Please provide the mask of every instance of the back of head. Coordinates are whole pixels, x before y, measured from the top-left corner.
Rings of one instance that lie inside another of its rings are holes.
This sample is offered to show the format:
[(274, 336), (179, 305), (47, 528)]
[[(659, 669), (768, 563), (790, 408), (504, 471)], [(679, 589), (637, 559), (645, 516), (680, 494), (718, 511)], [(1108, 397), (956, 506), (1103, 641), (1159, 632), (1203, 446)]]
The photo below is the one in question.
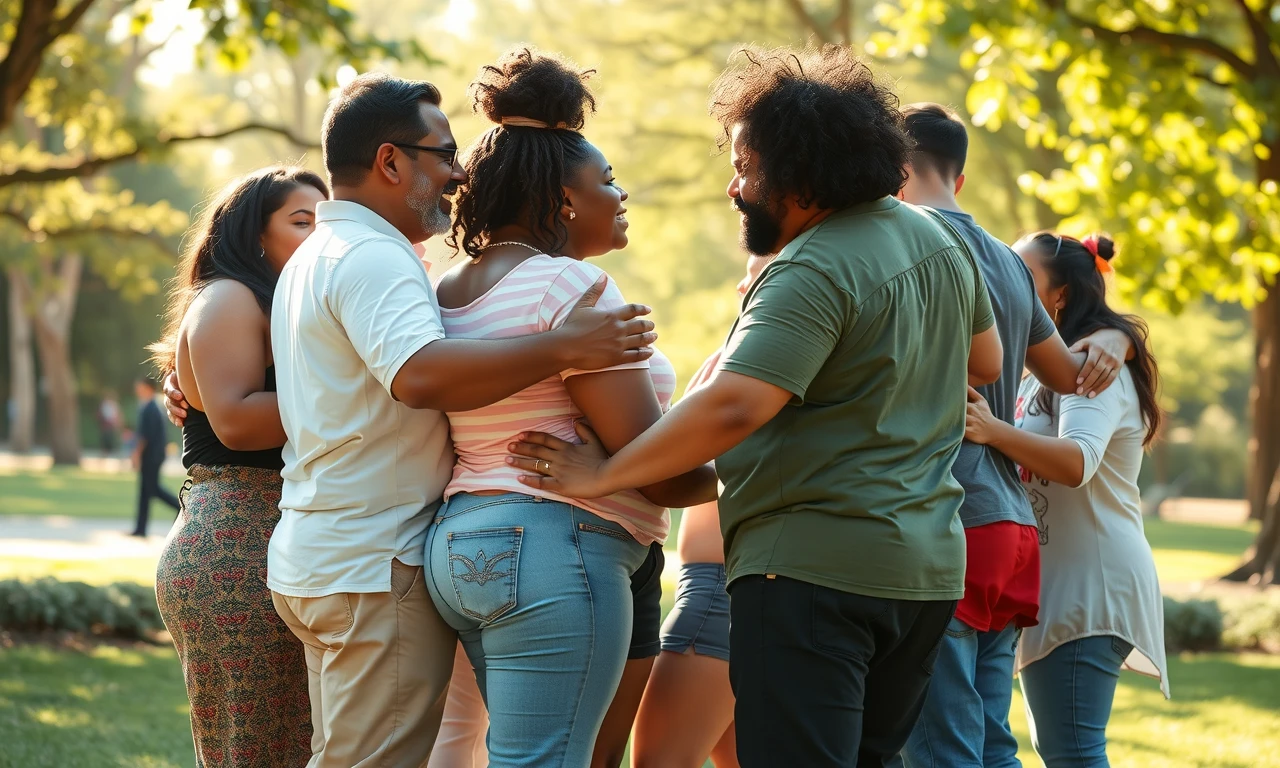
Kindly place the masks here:
[(275, 165), (267, 167), (231, 181), (207, 203), (184, 248), (166, 306), (164, 332), (161, 340), (150, 346), (157, 369), (164, 373), (173, 370), (178, 330), (192, 300), (210, 282), (221, 279), (235, 280), (250, 289), (264, 313), (269, 313), (277, 276), (263, 254), (261, 237), (272, 214), (282, 207), (290, 194), (299, 186), (312, 186), (328, 198), (329, 189), (318, 175), (300, 166)]
[(586, 82), (593, 72), (582, 70), (564, 58), (523, 45), (504, 54), (495, 64), (483, 66), (469, 90), (475, 111), (497, 124), (466, 150), (464, 164), (469, 178), (456, 199), (455, 217), (449, 243), (474, 258), (480, 254), (494, 230), (516, 223), (528, 226), (542, 249), (552, 254), (567, 242), (567, 232), (557, 215), (564, 203), (563, 189), (572, 174), (587, 157), (590, 146), (580, 131), (596, 104)]
[(913, 169), (934, 171), (944, 182), (954, 183), (963, 172), (967, 157), (968, 137), (964, 123), (956, 113), (936, 103), (922, 102), (906, 106), (903, 110), (905, 129), (912, 142), (911, 163)]
[(802, 202), (823, 209), (838, 209), (895, 194), (905, 181), (904, 168), (909, 159), (910, 142), (904, 130), (897, 97), (847, 46), (827, 45), (820, 48), (759, 50), (747, 48), (739, 52), (740, 65), (728, 68), (712, 86), (710, 112), (725, 128), (722, 145), (728, 143), (734, 126), (742, 126), (741, 141), (756, 154), (763, 182), (769, 193), (799, 196)]
[[(1106, 275), (1112, 272), (1111, 261), (1116, 254), (1115, 242), (1105, 235), (1092, 235), (1082, 240), (1046, 231), (1023, 237), (1015, 246), (1016, 251), (1029, 244), (1039, 253), (1051, 289), (1065, 288), (1066, 304), (1057, 319), (1059, 332), (1066, 343), (1071, 344), (1103, 328), (1122, 331), (1129, 339), (1134, 351), (1134, 358), (1127, 363), (1134, 381), (1140, 406), (1147, 428), (1145, 441), (1149, 444), (1158, 431), (1162, 416), (1157, 400), (1158, 368), (1148, 343), (1149, 329), (1140, 317), (1118, 313), (1107, 302)], [(1051, 394), (1045, 389), (1040, 401), (1047, 411), (1050, 406)]]
[(362, 182), (373, 167), (378, 148), (385, 143), (415, 144), (429, 131), (422, 119), (420, 106), (423, 102), (438, 106), (441, 102), (440, 92), (430, 82), (399, 79), (382, 73), (366, 73), (349, 82), (330, 103), (323, 118), (322, 145), (325, 166), (333, 186), (355, 186)]

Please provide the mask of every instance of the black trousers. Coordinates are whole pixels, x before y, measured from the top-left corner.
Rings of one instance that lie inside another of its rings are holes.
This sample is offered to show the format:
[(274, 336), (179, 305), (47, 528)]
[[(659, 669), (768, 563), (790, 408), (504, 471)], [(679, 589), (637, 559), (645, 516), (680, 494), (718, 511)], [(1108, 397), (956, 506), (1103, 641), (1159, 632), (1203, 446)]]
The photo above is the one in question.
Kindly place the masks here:
[(153, 498), (157, 498), (177, 511), (180, 507), (178, 498), (161, 485), (160, 480), (161, 463), (144, 462), (140, 468), (139, 477), (139, 492), (134, 535), (146, 535), (151, 502)]
[(878, 768), (897, 765), (897, 757), (919, 717), (943, 634), (955, 610), (956, 601), (910, 601), (862, 596), (783, 577), (750, 576), (737, 579), (731, 584), (730, 677), (736, 698), (735, 715), (738, 758), (743, 768)]

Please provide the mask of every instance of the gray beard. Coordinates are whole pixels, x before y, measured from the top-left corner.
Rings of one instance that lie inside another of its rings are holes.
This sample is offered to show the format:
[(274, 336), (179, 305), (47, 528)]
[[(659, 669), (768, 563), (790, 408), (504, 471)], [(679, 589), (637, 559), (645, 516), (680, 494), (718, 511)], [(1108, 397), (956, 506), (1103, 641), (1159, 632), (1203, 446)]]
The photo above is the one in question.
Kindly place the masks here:
[(440, 235), (449, 231), (451, 221), (448, 214), (441, 210), (439, 203), (441, 196), (441, 190), (433, 188), (429, 180), (424, 176), (418, 176), (406, 197), (406, 203), (418, 216), (421, 225), (428, 236)]

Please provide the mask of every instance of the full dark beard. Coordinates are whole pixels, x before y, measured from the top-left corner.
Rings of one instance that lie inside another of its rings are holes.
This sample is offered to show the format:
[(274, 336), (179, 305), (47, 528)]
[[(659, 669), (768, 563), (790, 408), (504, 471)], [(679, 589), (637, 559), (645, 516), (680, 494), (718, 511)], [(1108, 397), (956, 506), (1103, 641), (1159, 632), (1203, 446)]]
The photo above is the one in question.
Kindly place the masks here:
[(776, 245), (782, 234), (780, 221), (769, 208), (767, 203), (748, 203), (737, 196), (733, 201), (733, 205), (742, 215), (740, 243), (750, 253), (762, 256), (774, 253)]

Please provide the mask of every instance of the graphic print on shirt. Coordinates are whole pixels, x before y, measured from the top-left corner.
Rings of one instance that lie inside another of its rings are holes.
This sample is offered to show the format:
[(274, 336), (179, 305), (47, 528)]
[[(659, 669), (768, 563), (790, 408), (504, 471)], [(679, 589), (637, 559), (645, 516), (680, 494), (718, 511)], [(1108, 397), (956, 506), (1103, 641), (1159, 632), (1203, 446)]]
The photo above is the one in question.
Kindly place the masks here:
[(1046, 520), (1048, 509), (1048, 499), (1038, 491), (1034, 489), (1027, 489), (1027, 494), (1037, 521), (1039, 545), (1043, 546), (1048, 544), (1048, 528)]

